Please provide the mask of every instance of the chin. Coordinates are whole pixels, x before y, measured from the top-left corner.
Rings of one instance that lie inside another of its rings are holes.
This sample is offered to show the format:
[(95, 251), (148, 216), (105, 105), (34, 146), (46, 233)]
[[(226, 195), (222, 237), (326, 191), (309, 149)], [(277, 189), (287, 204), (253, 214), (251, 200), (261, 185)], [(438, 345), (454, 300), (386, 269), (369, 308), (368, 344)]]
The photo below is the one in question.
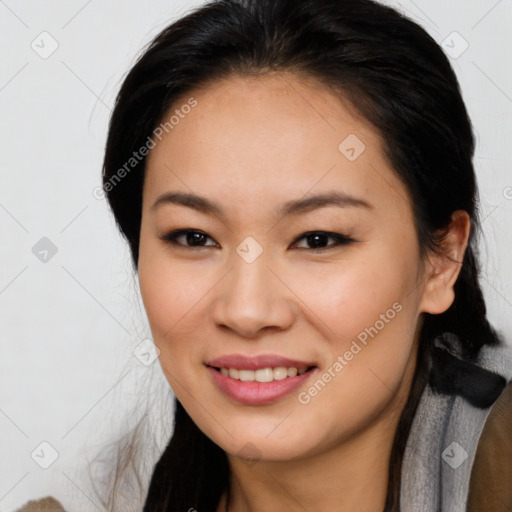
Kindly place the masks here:
[(276, 422), (259, 423), (258, 427), (248, 428), (248, 421), (240, 421), (237, 425), (232, 424), (228, 434), (222, 429), (215, 429), (215, 432), (206, 432), (209, 438), (223, 449), (227, 454), (244, 459), (266, 461), (288, 461), (304, 457), (314, 450), (316, 444), (313, 437), (307, 435), (305, 431), (290, 424), (287, 429), (280, 430), (280, 426), (276, 427)]

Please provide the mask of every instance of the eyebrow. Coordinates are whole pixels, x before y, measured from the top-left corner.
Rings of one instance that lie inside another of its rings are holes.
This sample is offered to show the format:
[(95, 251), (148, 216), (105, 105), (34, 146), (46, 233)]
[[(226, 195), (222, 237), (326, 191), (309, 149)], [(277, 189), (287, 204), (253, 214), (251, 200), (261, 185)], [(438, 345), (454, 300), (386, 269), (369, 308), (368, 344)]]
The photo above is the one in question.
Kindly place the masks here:
[[(368, 209), (372, 209), (375, 207), (363, 199), (341, 191), (332, 191), (326, 193), (318, 194), (295, 200), (288, 201), (276, 209), (276, 216), (284, 217), (302, 214), (321, 208), (331, 206), (344, 207), (359, 207)], [(223, 217), (224, 211), (220, 205), (206, 198), (193, 193), (173, 192), (166, 192), (158, 197), (151, 207), (152, 211), (165, 204), (176, 204), (190, 208), (206, 214), (211, 214)]]

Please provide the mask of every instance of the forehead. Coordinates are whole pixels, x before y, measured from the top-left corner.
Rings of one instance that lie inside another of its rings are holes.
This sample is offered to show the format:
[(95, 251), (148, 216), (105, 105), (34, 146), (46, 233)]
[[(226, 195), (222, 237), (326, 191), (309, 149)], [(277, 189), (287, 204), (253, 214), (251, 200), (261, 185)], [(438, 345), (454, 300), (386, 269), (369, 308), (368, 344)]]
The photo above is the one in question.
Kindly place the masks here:
[[(247, 209), (253, 201), (261, 205), (267, 201), (282, 203), (283, 199), (298, 198), (313, 190), (317, 193), (335, 188), (347, 193), (377, 201), (385, 199), (407, 201), (407, 191), (387, 161), (381, 136), (370, 123), (359, 115), (349, 102), (319, 82), (286, 73), (278, 73), (263, 77), (229, 77), (194, 90), (176, 100), (162, 121), (173, 118), (172, 129), (168, 129), (150, 152), (147, 163), (144, 196), (155, 196), (167, 188), (244, 200)], [(194, 108), (183, 107), (194, 103)]]

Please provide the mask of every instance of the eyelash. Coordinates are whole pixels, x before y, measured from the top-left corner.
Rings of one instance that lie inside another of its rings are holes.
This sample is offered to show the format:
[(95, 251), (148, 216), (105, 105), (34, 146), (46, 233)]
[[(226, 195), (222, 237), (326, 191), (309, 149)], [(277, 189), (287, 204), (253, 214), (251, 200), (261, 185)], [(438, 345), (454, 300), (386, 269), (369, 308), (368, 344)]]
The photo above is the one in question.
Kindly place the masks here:
[[(309, 236), (318, 235), (334, 239), (336, 242), (325, 247), (315, 248), (298, 248), (316, 252), (322, 252), (343, 245), (347, 245), (356, 241), (342, 234), (333, 232), (321, 231), (309, 231), (304, 233), (295, 239), (293, 243), (294, 244), (303, 239)], [(202, 248), (209, 247), (214, 247), (213, 245), (193, 246), (182, 244), (176, 241), (178, 237), (191, 233), (203, 235), (210, 239), (212, 237), (201, 231), (192, 229), (178, 229), (162, 236), (161, 239), (168, 243), (179, 246), (186, 249)]]

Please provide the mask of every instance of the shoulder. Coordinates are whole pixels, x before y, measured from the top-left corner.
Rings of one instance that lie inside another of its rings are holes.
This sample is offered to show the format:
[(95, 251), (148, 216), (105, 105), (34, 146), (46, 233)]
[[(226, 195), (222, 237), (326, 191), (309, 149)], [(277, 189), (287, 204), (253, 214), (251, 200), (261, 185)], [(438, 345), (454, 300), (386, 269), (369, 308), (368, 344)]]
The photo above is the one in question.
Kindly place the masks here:
[(23, 506), (14, 512), (66, 512), (62, 506), (57, 500), (52, 497), (46, 497), (41, 499), (36, 500), (32, 500), (28, 502)]
[(484, 510), (488, 512), (502, 512), (512, 510), (512, 381), (505, 388), (491, 408), (479, 440), (471, 473), (468, 497), (467, 512), (476, 512)]

